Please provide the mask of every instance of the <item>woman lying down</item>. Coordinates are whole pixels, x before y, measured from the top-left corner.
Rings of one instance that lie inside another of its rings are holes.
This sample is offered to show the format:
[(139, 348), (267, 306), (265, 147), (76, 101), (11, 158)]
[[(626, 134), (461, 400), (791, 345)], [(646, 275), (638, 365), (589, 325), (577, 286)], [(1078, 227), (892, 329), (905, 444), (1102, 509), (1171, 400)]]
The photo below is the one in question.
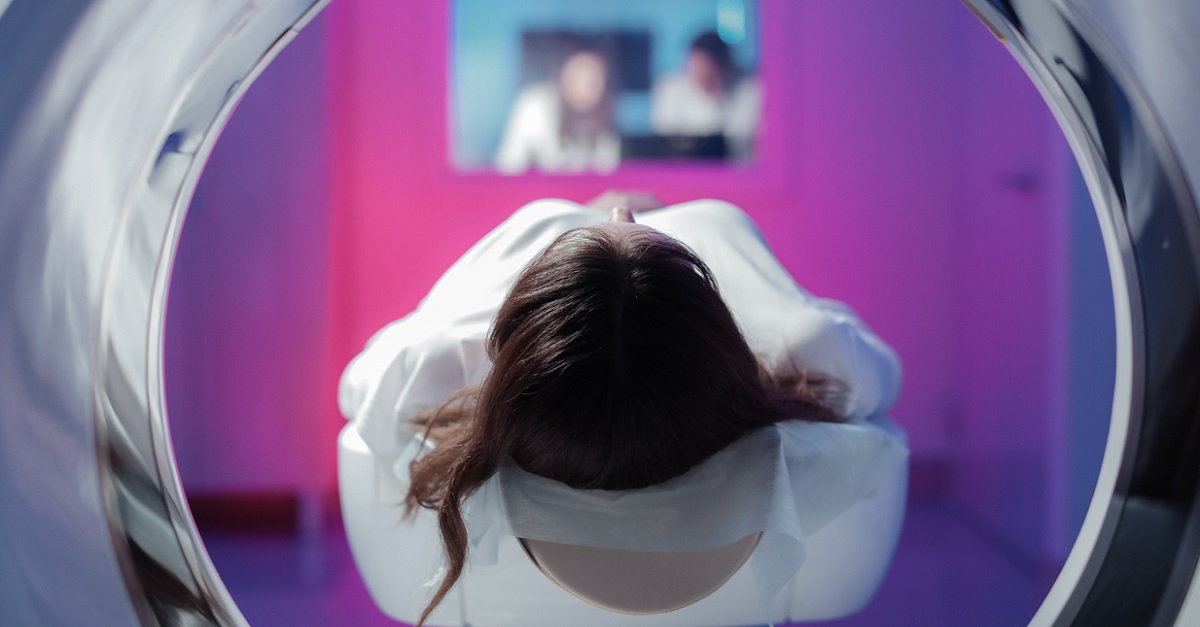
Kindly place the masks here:
[(586, 206), (562, 200), (539, 200), (520, 209), (475, 245), (444, 274), (414, 312), (379, 331), (347, 368), (340, 384), (339, 405), (376, 456), (391, 463), (407, 491), (407, 505), (435, 509), (446, 554), (446, 571), (421, 622), (460, 578), (470, 550), (472, 561), (495, 559), (494, 537), (503, 535), (614, 549), (670, 551), (708, 550), (762, 530), (758, 579), (772, 596), (802, 564), (804, 537), (872, 493), (888, 460), (908, 455), (901, 437), (882, 428), (880, 415), (897, 397), (902, 372), (896, 354), (846, 307), (803, 291), (772, 255), (757, 228), (741, 210), (727, 203), (705, 199), (661, 208), (649, 196), (609, 194)]

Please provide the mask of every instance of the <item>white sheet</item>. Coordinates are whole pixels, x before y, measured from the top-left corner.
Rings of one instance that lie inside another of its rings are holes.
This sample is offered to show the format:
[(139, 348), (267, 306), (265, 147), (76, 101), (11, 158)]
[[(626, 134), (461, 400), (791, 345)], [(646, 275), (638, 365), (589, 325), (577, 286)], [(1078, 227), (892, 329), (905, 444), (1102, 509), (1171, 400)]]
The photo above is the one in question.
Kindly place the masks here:
[[(901, 375), (898, 357), (843, 304), (815, 297), (800, 288), (771, 254), (757, 228), (739, 209), (722, 201), (694, 201), (636, 215), (638, 221), (673, 235), (693, 248), (711, 268), (752, 349), (769, 364), (797, 363), (825, 373), (847, 386), (839, 411), (848, 424), (818, 424), (790, 421), (752, 433), (681, 476), (650, 488), (619, 492), (573, 490), (557, 482), (526, 473), (510, 461), (466, 503), (472, 562), (492, 563), (498, 538), (507, 534), (548, 541), (618, 549), (674, 551), (714, 548), (761, 529), (765, 535), (750, 564), (768, 600), (804, 562), (804, 538), (873, 491), (883, 470), (908, 454), (901, 430), (878, 417), (897, 397)], [(408, 422), (418, 412), (438, 406), (453, 392), (484, 377), (490, 365), (483, 348), (488, 326), (511, 284), (529, 260), (565, 230), (604, 220), (604, 213), (566, 201), (550, 200), (528, 204), (486, 236), (448, 270), (414, 312), (380, 330), (345, 371), (338, 396), (342, 412), (355, 422), (365, 442), (386, 466), (396, 489), (384, 498), (401, 498), (409, 462), (423, 450)]]

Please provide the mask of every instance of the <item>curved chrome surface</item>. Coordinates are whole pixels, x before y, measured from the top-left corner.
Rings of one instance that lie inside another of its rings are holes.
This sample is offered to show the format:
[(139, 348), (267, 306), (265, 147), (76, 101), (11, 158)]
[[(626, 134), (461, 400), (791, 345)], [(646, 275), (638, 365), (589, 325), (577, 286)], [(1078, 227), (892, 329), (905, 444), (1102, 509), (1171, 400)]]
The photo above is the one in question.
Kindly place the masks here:
[[(245, 624), (212, 568), (184, 505), (163, 416), (161, 345), (164, 293), (181, 218), (201, 167), (231, 108), (264, 64), (327, 0), (213, 0), (206, 2), (131, 0), (0, 0), (0, 604), (7, 620), (21, 625)], [(1066, 567), (1034, 621), (1038, 624), (1186, 624), (1200, 613), (1200, 584), (1193, 579), (1200, 550), (1200, 414), (1200, 263), (1200, 234), (1194, 191), (1200, 179), (1200, 119), (1190, 114), (1200, 97), (1200, 43), (1188, 37), (1200, 26), (1200, 12), (1187, 0), (963, 0), (1000, 34), (1043, 92), (1066, 131), (1092, 190), (1109, 256), (1118, 320), (1118, 381), (1108, 449), (1092, 508)]]
[(1177, 619), (1200, 558), (1200, 386), (1200, 221), (1193, 185), (1200, 180), (1200, 125), (1193, 112), (1200, 94), (1199, 73), (1179, 74), (1179, 69), (1200, 66), (1200, 48), (1187, 29), (1200, 24), (1200, 12), (1185, 0), (1158, 0), (1151, 6), (1126, 0), (965, 0), (1009, 46), (1043, 92), (1067, 134), (1094, 196), (1112, 272), (1118, 331), (1118, 378), (1109, 440), (1097, 490), (1080, 535), (1057, 582), (1034, 619), (1035, 625), (1170, 625)]
[(5, 623), (25, 625), (233, 625), (246, 624), (213, 570), (186, 508), (165, 427), (161, 363), (164, 293), (181, 220), (200, 170), (230, 110), (260, 69), (324, 3), (318, 0), (222, 0), (199, 3), (140, 0), (68, 1), (14, 0), (0, 15), (0, 460), (0, 596)]

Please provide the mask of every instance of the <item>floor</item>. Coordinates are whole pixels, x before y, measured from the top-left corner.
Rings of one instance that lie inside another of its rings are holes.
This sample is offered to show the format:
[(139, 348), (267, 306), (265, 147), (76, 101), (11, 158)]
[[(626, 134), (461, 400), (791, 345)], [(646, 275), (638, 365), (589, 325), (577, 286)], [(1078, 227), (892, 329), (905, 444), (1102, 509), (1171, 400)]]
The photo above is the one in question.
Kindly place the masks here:
[[(1013, 560), (1002, 544), (990, 540), (988, 535), (952, 504), (934, 502), (911, 505), (892, 569), (875, 599), (863, 612), (843, 620), (808, 624), (823, 627), (911, 626), (932, 627), (1013, 627), (1027, 624), (1048, 589), (1051, 579), (1026, 563)], [(393, 627), (399, 624), (382, 615), (374, 606), (355, 569), (340, 527), (328, 531), (321, 542), (303, 543), (286, 533), (205, 533), (205, 543), (225, 583), (253, 627)]]

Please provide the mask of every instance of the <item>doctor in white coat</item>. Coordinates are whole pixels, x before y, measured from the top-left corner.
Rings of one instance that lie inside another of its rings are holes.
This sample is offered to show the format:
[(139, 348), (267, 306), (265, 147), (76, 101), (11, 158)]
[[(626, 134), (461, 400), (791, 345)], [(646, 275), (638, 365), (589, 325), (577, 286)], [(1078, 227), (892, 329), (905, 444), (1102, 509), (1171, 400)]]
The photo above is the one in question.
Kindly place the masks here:
[(698, 36), (690, 46), (683, 72), (658, 79), (652, 91), (652, 128), (657, 134), (691, 136), (724, 135), (733, 158), (744, 159), (751, 156), (753, 139), (759, 123), (761, 104), (761, 87), (754, 77), (740, 73), (734, 63), (728, 45), (714, 32), (707, 32)]
[(514, 103), (495, 161), (496, 170), (506, 174), (517, 174), (530, 170), (559, 173), (570, 173), (588, 171), (609, 172), (617, 166), (620, 156), (620, 142), (612, 127), (612, 99), (609, 88), (607, 60), (595, 50), (581, 49), (566, 58), (555, 82), (538, 83), (522, 89)]

